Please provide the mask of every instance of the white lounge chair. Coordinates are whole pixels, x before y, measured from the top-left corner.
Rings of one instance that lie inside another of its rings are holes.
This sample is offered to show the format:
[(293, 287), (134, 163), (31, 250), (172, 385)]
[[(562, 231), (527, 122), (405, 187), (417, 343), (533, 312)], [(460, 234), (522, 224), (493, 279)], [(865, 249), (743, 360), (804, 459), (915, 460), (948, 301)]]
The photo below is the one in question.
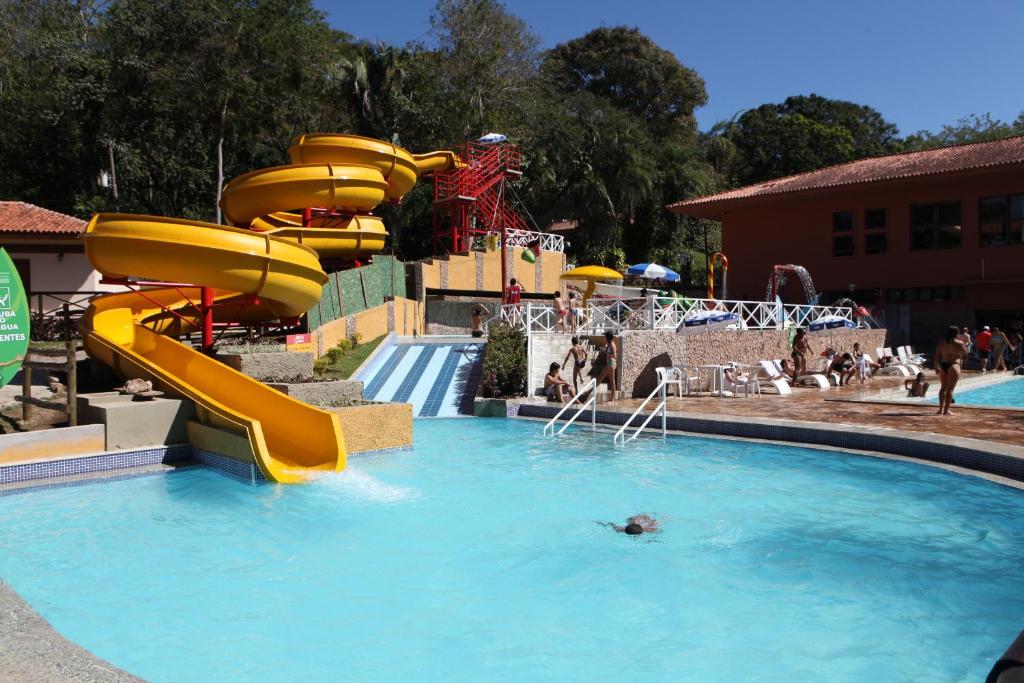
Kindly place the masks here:
[(892, 359), (890, 364), (883, 366), (878, 372), (878, 374), (908, 376), (916, 375), (920, 370), (915, 366), (903, 362), (888, 348), (882, 348), (880, 347), (876, 349), (880, 364), (882, 358), (888, 357)]
[(904, 347), (897, 347), (895, 354), (894, 352), (888, 348), (884, 350), (896, 359), (899, 364), (905, 366), (914, 375), (921, 371), (920, 367), (912, 361), (912, 360), (904, 351)]
[[(830, 386), (829, 382), (825, 375), (818, 372), (805, 372), (794, 379), (792, 384), (815, 386), (821, 390), (827, 390)], [(782, 371), (781, 366), (775, 361), (776, 367), (781, 374)]]
[(759, 363), (760, 370), (766, 383), (774, 388), (776, 393), (780, 395), (792, 395), (792, 390), (787, 377), (776, 365), (773, 361), (765, 360), (761, 360)]
[(923, 355), (914, 353), (911, 346), (907, 345), (897, 348), (897, 350), (900, 360), (906, 363), (920, 366), (927, 360)]

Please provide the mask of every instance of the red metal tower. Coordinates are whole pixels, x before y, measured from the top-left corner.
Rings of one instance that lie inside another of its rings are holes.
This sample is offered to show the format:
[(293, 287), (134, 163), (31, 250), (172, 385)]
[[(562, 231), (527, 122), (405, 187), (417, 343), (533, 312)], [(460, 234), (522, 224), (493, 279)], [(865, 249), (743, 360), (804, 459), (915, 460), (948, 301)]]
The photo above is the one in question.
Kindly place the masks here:
[(505, 233), (507, 229), (531, 230), (530, 226), (507, 202), (508, 184), (519, 179), (522, 175), (520, 149), (517, 145), (465, 142), (460, 155), (466, 166), (435, 174), (434, 187), (433, 222), (434, 233), (433, 246), (435, 254), (466, 252), (472, 248), (474, 239), (495, 231), (501, 234), (501, 245), (505, 245)]

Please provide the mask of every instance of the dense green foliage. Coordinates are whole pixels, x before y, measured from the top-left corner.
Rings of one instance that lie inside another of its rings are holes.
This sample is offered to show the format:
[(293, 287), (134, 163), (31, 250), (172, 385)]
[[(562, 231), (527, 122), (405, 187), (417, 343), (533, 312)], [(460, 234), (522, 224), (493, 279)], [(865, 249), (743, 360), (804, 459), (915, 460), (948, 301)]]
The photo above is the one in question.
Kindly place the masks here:
[(489, 327), (487, 344), (485, 345), (482, 366), (481, 387), (483, 397), (496, 398), (522, 396), (525, 392), (527, 376), (527, 361), (526, 338), (521, 330), (502, 323), (496, 323)]
[[(0, 198), (22, 200), (85, 217), (95, 210), (121, 210), (219, 221), (217, 201), (223, 182), (254, 169), (284, 163), (290, 138), (305, 132), (348, 132), (393, 140), (415, 151), (450, 148), (489, 131), (503, 132), (525, 149), (526, 169), (511, 198), (538, 228), (564, 218), (578, 221), (572, 258), (615, 266), (650, 259), (677, 268), (682, 254), (694, 256), (694, 270), (703, 270), (703, 252), (718, 248), (718, 226), (677, 216), (664, 209), (670, 202), (865, 156), (1024, 133), (1024, 115), (1011, 124), (976, 116), (933, 133), (921, 132), (900, 140), (895, 127), (870, 107), (809, 95), (751, 109), (705, 133), (698, 132), (693, 111), (708, 101), (703, 79), (675, 56), (632, 27), (602, 27), (545, 51), (527, 25), (497, 0), (437, 0), (424, 41), (398, 46), (362, 42), (329, 25), (309, 0), (0, 0), (0, 156)], [(399, 257), (416, 258), (430, 254), (431, 187), (421, 182), (399, 206), (381, 207)], [(115, 171), (117, 194), (96, 185), (100, 170)]]

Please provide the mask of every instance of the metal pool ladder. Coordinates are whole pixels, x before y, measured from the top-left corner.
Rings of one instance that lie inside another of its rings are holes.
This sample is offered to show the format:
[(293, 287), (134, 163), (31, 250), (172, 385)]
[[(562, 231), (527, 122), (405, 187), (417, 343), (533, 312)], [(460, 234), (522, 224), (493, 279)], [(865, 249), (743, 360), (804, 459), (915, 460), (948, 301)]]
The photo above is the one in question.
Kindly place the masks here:
[[(654, 417), (660, 413), (661, 417), (661, 432), (662, 438), (666, 438), (667, 428), (667, 387), (672, 384), (677, 385), (679, 395), (681, 395), (682, 387), (682, 382), (678, 368), (657, 368), (656, 371), (661, 380), (657, 386), (632, 414), (615, 434), (612, 442), (626, 444), (637, 438), (649, 424)], [(641, 412), (657, 395), (660, 395), (660, 402), (641, 425), (627, 438), (626, 431)]]
[[(591, 427), (595, 430), (596, 424), (597, 378), (593, 379), (577, 394), (577, 398), (564, 405), (554, 417), (544, 426), (543, 431), (544, 436), (556, 436), (560, 435), (586, 410), (588, 406), (591, 408)], [(581, 404), (569, 420), (555, 433), (556, 422), (569, 408), (573, 406), (575, 401), (589, 390), (590, 392), (590, 398), (585, 402)]]

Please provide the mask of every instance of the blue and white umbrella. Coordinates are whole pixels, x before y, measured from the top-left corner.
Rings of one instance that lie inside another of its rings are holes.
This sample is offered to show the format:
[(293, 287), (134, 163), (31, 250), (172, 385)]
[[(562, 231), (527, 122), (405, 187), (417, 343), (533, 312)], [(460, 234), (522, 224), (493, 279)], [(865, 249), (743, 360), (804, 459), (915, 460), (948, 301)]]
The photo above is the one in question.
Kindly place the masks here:
[(477, 141), (478, 143), (487, 144), (498, 144), (507, 141), (507, 136), (503, 134), (490, 132), (480, 137)]
[(680, 277), (678, 273), (655, 263), (642, 263), (631, 266), (627, 269), (627, 274), (631, 276), (649, 279), (662, 279), (671, 282), (679, 281)]

